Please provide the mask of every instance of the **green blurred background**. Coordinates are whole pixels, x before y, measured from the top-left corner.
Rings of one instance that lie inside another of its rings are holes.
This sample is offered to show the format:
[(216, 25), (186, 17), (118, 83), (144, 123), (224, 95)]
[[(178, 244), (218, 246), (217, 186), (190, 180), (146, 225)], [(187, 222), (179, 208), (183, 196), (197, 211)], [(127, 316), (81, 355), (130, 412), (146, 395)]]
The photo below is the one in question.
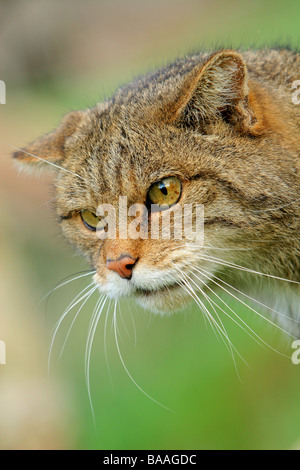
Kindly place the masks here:
[[(87, 269), (86, 263), (69, 248), (59, 234), (51, 204), (53, 176), (21, 175), (13, 169), (9, 144), (20, 147), (56, 127), (62, 115), (72, 109), (89, 107), (109, 96), (121, 85), (135, 76), (167, 63), (177, 56), (207, 48), (220, 47), (247, 47), (278, 44), (299, 45), (300, 4), (298, 0), (243, 0), (163, 0), (9, 1), (1, 0), (0, 5), (0, 79), (5, 81), (7, 89), (6, 105), (0, 105), (0, 213), (1, 217), (0, 314), (0, 338), (7, 344), (7, 364), (0, 366), (0, 448), (153, 449), (281, 449), (300, 448), (300, 368), (291, 363), (291, 341), (239, 303), (226, 299), (244, 320), (274, 348), (260, 346), (228, 318), (223, 319), (232, 343), (249, 364), (236, 357), (236, 367), (226, 348), (205, 323), (197, 306), (191, 305), (184, 313), (162, 318), (142, 311), (129, 302), (123, 304), (118, 315), (118, 330), (121, 361), (116, 345), (112, 323), (112, 310), (100, 320), (92, 349), (90, 373), (91, 394), (94, 408), (94, 424), (84, 376), (84, 354), (90, 318), (97, 298), (96, 294), (84, 305), (74, 324), (61, 357), (60, 351), (77, 309), (72, 310), (62, 325), (54, 345), (50, 373), (47, 378), (47, 361), (52, 328), (69, 303), (89, 281), (77, 280), (54, 291), (47, 301), (40, 301), (58, 282), (74, 273)], [(136, 385), (123, 367), (123, 360)]]

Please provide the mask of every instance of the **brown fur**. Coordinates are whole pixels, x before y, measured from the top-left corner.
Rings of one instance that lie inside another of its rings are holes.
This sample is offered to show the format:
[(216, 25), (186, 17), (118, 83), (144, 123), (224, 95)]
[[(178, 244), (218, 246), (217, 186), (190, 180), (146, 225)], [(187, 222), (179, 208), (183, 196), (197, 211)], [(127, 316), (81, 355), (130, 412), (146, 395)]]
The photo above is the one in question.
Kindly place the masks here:
[[(171, 310), (180, 306), (186, 297), (186, 292), (172, 284), (179, 277), (174, 265), (190, 276), (193, 264), (210, 272), (210, 285), (213, 287), (214, 276), (226, 273), (226, 268), (202, 258), (201, 255), (212, 255), (257, 271), (299, 282), (300, 278), (299, 249), (299, 215), (300, 107), (292, 103), (292, 82), (300, 77), (300, 54), (294, 51), (271, 49), (241, 52), (226, 50), (184, 58), (153, 74), (139, 79), (118, 91), (112, 99), (91, 109), (67, 115), (58, 130), (14, 156), (22, 162), (40, 166), (44, 163), (27, 154), (33, 154), (57, 164), (75, 174), (58, 171), (56, 187), (58, 195), (56, 210), (66, 237), (84, 253), (97, 271), (96, 279), (103, 290), (111, 295), (135, 295), (145, 306), (158, 310)], [(177, 176), (182, 182), (181, 204), (195, 202), (205, 205), (205, 247), (197, 249), (186, 241), (164, 240), (107, 240), (103, 242), (83, 225), (79, 213), (83, 208), (95, 212), (98, 204), (111, 203), (117, 206), (119, 196), (127, 196), (128, 204), (145, 203), (147, 192), (152, 183), (169, 176)], [(121, 279), (106, 268), (106, 259), (116, 259), (125, 253), (138, 260), (132, 280)], [(297, 284), (291, 284), (291, 295), (285, 291), (290, 284), (282, 282), (282, 290), (276, 289), (281, 297), (278, 304), (281, 311), (291, 317), (299, 317), (298, 300), (299, 288)], [(247, 278), (247, 273), (243, 273), (233, 281), (237, 287)], [(203, 287), (209, 282), (203, 277)]]

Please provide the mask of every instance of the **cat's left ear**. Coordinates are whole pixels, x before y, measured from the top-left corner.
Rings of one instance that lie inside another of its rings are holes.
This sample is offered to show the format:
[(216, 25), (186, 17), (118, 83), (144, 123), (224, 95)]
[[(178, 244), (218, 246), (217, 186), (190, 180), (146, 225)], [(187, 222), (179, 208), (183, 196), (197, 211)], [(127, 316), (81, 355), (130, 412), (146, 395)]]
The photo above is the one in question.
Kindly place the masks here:
[(60, 165), (65, 158), (65, 146), (67, 139), (71, 138), (76, 133), (84, 115), (84, 111), (74, 111), (76, 112), (71, 112), (65, 115), (61, 123), (57, 129), (29, 145), (23, 149), (16, 151), (13, 156), (21, 165), (27, 166), (28, 165), (33, 168), (50, 168), (56, 165)]
[(187, 76), (179, 90), (176, 97), (172, 99), (165, 110), (165, 114), (170, 122), (196, 127), (206, 123), (214, 122), (221, 117), (237, 126), (241, 130), (256, 135), (262, 134), (263, 128), (261, 107), (256, 98), (259, 90), (253, 90), (253, 85), (249, 83), (247, 67), (243, 57), (238, 53), (232, 50), (222, 50), (210, 57), (204, 65), (196, 66)]

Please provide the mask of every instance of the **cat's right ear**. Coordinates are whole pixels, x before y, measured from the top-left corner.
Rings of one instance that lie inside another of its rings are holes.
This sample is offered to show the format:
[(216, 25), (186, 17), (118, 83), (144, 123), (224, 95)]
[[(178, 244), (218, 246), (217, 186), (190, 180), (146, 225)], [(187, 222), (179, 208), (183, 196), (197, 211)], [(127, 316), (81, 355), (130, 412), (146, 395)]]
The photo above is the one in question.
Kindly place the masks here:
[(65, 158), (65, 147), (66, 141), (70, 138), (77, 132), (84, 115), (84, 111), (74, 111), (76, 112), (71, 112), (65, 115), (61, 123), (57, 129), (34, 142), (26, 147), (15, 152), (13, 156), (17, 163), (23, 167), (40, 168), (42, 169), (47, 168), (53, 168), (62, 164)]
[(256, 135), (263, 134), (268, 127), (281, 127), (276, 124), (277, 115), (267, 95), (260, 90), (257, 85), (249, 81), (247, 66), (241, 54), (232, 50), (222, 50), (210, 56), (204, 64), (196, 65), (186, 77), (178, 90), (164, 109), (164, 115), (169, 122), (180, 125), (195, 127), (215, 122), (219, 119), (224, 119), (232, 124), (240, 131)]

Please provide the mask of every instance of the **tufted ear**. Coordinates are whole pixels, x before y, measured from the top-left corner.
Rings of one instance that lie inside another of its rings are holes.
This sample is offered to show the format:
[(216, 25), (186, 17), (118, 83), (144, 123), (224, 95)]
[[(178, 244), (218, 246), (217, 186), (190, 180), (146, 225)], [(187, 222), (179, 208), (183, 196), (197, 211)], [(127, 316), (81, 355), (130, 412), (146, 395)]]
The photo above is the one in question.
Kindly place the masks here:
[(222, 118), (238, 126), (240, 130), (257, 135), (264, 131), (263, 115), (261, 102), (267, 100), (263, 97), (259, 97), (260, 91), (257, 86), (249, 82), (247, 67), (241, 55), (233, 50), (222, 50), (210, 57), (204, 65), (197, 66), (188, 74), (175, 99), (168, 105), (167, 114), (171, 122), (194, 127)]
[(26, 147), (15, 152), (13, 156), (22, 166), (28, 165), (34, 168), (41, 168), (54, 166), (62, 163), (65, 157), (65, 143), (68, 138), (75, 134), (82, 119), (84, 114), (81, 110), (75, 112), (71, 112), (66, 115), (57, 129), (34, 142)]

